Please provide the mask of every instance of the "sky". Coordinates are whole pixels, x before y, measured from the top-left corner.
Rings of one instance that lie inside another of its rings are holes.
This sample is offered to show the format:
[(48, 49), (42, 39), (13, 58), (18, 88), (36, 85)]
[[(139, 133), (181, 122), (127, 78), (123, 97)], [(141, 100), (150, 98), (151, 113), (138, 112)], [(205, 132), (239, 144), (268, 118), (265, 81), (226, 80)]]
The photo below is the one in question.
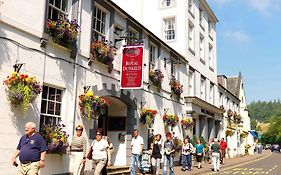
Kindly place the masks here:
[(243, 77), (247, 103), (249, 104), (254, 101), (268, 101), (277, 99), (281, 99), (281, 0), (207, 0), (213, 11), (216, 15), (219, 21), (216, 26), (217, 38), (217, 48), (218, 74), (225, 74), (227, 77), (236, 76), (241, 72)]

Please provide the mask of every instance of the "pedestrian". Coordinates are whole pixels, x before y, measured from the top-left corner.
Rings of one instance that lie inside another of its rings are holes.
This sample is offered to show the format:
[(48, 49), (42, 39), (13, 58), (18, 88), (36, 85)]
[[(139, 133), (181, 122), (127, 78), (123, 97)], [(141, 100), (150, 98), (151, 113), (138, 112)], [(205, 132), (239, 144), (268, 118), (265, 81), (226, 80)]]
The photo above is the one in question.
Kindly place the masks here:
[(222, 164), (226, 163), (224, 161), (226, 153), (227, 147), (228, 147), (227, 142), (224, 141), (224, 138), (221, 138), (220, 145), (221, 153), (220, 160), (221, 165)]
[(213, 166), (213, 171), (219, 171), (220, 167), (220, 151), (221, 153), (220, 145), (217, 139), (214, 139), (214, 145), (213, 143), (211, 147), (211, 151)]
[(143, 138), (139, 135), (139, 131), (136, 129), (134, 129), (133, 133), (133, 137), (131, 143), (132, 150), (130, 170), (131, 173), (129, 174), (134, 175), (136, 174), (135, 165), (137, 165), (137, 169), (138, 168), (140, 172), (141, 170), (141, 157), (144, 143)]
[(182, 169), (180, 170), (184, 171), (186, 170), (186, 166), (188, 171), (191, 171), (192, 163), (192, 153), (193, 147), (192, 143), (190, 143), (188, 138), (185, 138), (182, 146)]
[(96, 131), (96, 137), (93, 141), (91, 145), (92, 151), (93, 167), (94, 171), (94, 175), (100, 175), (101, 172), (104, 167), (105, 166), (106, 166), (108, 161), (107, 160), (109, 152), (109, 146), (107, 140), (103, 139), (102, 140), (103, 135), (103, 131), (102, 128), (98, 128)]
[(170, 171), (170, 175), (174, 175), (174, 157), (175, 149), (175, 145), (172, 139), (172, 135), (169, 131), (167, 134), (166, 132), (166, 141), (164, 143), (164, 162), (163, 175), (167, 175), (168, 168), (169, 166)]
[(25, 135), (20, 138), (17, 148), (12, 158), (12, 164), (16, 166), (18, 166), (16, 159), (18, 156), (20, 161), (19, 166), (19, 170), (18, 175), (37, 175), (39, 171), (40, 168), (44, 168), (45, 166), (45, 158), (47, 149), (45, 140), (44, 139), (40, 134), (36, 133), (36, 127), (35, 123), (31, 122), (27, 122), (25, 126)]
[(84, 174), (84, 170), (86, 161), (86, 155), (87, 143), (86, 138), (82, 135), (83, 131), (83, 126), (81, 125), (77, 125), (75, 129), (76, 130), (76, 134), (73, 136), (71, 144), (68, 148), (68, 152), (70, 156), (70, 164), (71, 172), (75, 175), (80, 175)]
[(107, 175), (107, 168), (105, 167), (113, 165), (112, 164), (111, 160), (111, 156), (114, 151), (114, 147), (113, 144), (108, 136), (103, 136), (103, 137), (102, 139), (106, 140), (108, 142), (109, 148), (109, 153), (107, 159), (107, 166), (104, 166), (103, 170), (102, 168), (102, 175)]
[(202, 165), (203, 151), (203, 147), (204, 149), (203, 143), (202, 145), (200, 139), (198, 139), (197, 138), (195, 147), (196, 149), (196, 160), (198, 164), (198, 169), (202, 168), (201, 163)]
[(257, 150), (258, 148), (258, 154), (262, 154), (262, 151), (263, 147), (261, 143), (259, 143), (258, 146)]
[(159, 175), (160, 173), (160, 165), (162, 156), (161, 152), (162, 148), (162, 144), (161, 139), (162, 138), (161, 134), (156, 134), (153, 143), (151, 145), (152, 154), (151, 156), (152, 172), (153, 175)]

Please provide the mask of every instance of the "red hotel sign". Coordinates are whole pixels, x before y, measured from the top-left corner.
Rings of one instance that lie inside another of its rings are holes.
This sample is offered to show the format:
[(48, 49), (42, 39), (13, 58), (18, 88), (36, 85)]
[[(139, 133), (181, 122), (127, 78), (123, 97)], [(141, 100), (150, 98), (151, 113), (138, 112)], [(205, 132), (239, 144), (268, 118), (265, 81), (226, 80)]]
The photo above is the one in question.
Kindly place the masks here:
[(123, 48), (121, 74), (121, 88), (124, 89), (131, 89), (142, 88), (142, 84), (143, 80), (142, 81), (143, 59), (143, 46), (129, 46)]

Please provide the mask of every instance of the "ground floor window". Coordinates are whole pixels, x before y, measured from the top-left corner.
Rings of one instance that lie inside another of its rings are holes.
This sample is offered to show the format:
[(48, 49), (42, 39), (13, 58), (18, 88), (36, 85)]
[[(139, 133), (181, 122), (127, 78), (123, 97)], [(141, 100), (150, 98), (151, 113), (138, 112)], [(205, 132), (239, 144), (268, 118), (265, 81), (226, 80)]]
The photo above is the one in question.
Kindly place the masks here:
[(40, 131), (45, 125), (54, 124), (52, 125), (58, 124), (61, 120), (61, 111), (62, 95), (63, 90), (44, 85), (43, 88), (42, 99), (41, 103), (40, 120)]

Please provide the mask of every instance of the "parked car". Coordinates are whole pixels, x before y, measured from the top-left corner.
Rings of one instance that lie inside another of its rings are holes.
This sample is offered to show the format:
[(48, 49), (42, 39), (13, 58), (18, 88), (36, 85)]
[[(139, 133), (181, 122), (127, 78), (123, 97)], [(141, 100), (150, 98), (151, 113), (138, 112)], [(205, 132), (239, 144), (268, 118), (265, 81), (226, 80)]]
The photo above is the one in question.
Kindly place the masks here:
[(266, 144), (265, 147), (266, 151), (268, 149), (271, 149), (271, 144)]
[(272, 153), (273, 151), (277, 151), (280, 152), (280, 146), (277, 144), (273, 144), (271, 148)]

